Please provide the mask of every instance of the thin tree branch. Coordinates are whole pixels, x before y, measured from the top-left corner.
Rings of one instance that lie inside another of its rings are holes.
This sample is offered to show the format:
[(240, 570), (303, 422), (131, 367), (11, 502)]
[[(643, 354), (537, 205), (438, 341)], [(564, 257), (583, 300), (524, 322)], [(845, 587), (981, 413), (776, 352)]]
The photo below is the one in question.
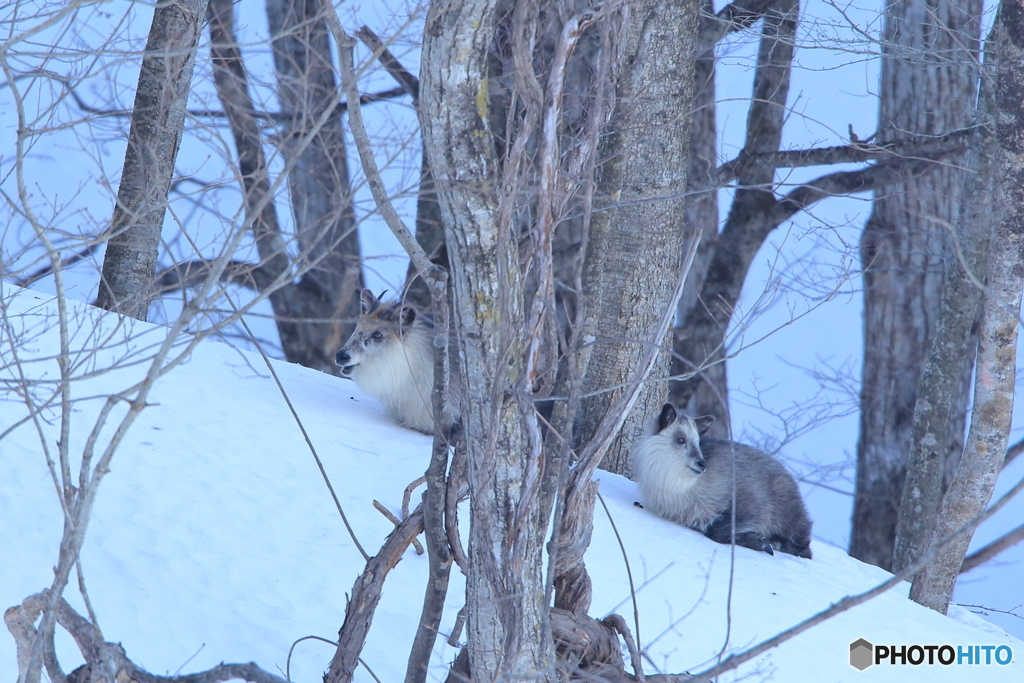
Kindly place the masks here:
[[(413, 265), (428, 284), (434, 318), (434, 382), (432, 404), (435, 426), (431, 460), (426, 474), (427, 490), (420, 512), (420, 527), (425, 528), (430, 572), (419, 625), (407, 666), (406, 682), (417, 683), (424, 681), (446, 598), (452, 558), (445, 530), (446, 473), (453, 420), (448, 399), (451, 370), (448, 353), (450, 341), (447, 283), (448, 275), (445, 269), (432, 263), (393, 206), (380, 175), (363, 121), (361, 107), (357, 105), (348, 110), (349, 124), (368, 184), (380, 214), (408, 254)], [(353, 56), (355, 40), (345, 32), (331, 3), (325, 3), (326, 20), (338, 46), (340, 71), (344, 90), (352, 102), (356, 101), (357, 85)], [(324, 683), (348, 682), (351, 675), (342, 637)], [(348, 644), (357, 655), (364, 638)], [(369, 619), (365, 618), (359, 622), (369, 628)], [(398, 62), (391, 57), (392, 67)]]
[(759, 153), (742, 152), (735, 158), (719, 166), (711, 175), (707, 182), (708, 189), (728, 184), (749, 169), (758, 167), (777, 168), (798, 168), (810, 166), (829, 165), (899, 158), (924, 160), (944, 158), (964, 150), (973, 129), (963, 129), (930, 139), (896, 142), (884, 145), (870, 145), (859, 143), (829, 147)]
[[(63, 270), (87, 258), (97, 250), (102, 241), (95, 241), (95, 238), (89, 238), (90, 244), (83, 249), (65, 258), (60, 260), (59, 268)], [(52, 263), (42, 267), (30, 274), (24, 277), (14, 279), (14, 283), (21, 287), (27, 288), (37, 281), (53, 273), (54, 271), (54, 265)]]
[[(306, 442), (308, 447), (316, 462), (343, 522), (354, 544), (364, 559), (369, 563), (371, 559), (360, 543), (346, 515), (318, 454), (306, 429), (292, 403), (269, 358), (264, 351), (261, 345), (245, 321), (244, 317), (240, 317), (239, 321), (256, 347), (276, 384)], [(232, 306), (237, 311), (232, 301), (228, 299)]]
[(382, 40), (368, 27), (364, 25), (354, 34), (373, 52), (375, 57), (385, 69), (413, 99), (414, 106), (418, 103), (419, 93), (419, 80), (404, 67), (400, 62), (385, 46)]
[(466, 467), (466, 448), (457, 449), (452, 457), (445, 494), (444, 508), (444, 519), (445, 533), (455, 561), (465, 574), (469, 571), (468, 560), (459, 535), (458, 518), (458, 503), (468, 497), (468, 484), (465, 471)]
[[(379, 512), (395, 526), (397, 527), (402, 521), (378, 501), (373, 499), (372, 503), (374, 508)], [(425, 551), (424, 549), (417, 539), (413, 538), (412, 543), (417, 555), (423, 555)]]
[(699, 42), (698, 53), (701, 54), (715, 47), (718, 42), (728, 34), (748, 28), (758, 20), (775, 0), (737, 0), (713, 15), (705, 15), (701, 17), (698, 35)]
[[(380, 175), (359, 106), (354, 106), (349, 112), (349, 123), (362, 164), (367, 182), (382, 217), (408, 254), (421, 274), (425, 276), (437, 268), (429, 260), (412, 233), (404, 223), (394, 208)], [(344, 91), (351, 102), (359, 99), (352, 53), (355, 40), (344, 31), (333, 7), (328, 2), (325, 6), (328, 24), (338, 45), (340, 67)]]
[(347, 683), (351, 681), (377, 605), (380, 599), (384, 581), (391, 569), (395, 567), (414, 538), (423, 531), (423, 510), (420, 506), (391, 532), (378, 554), (370, 559), (361, 575), (357, 578), (347, 605), (344, 622), (339, 632), (338, 647), (324, 677), (324, 683)]
[[(939, 164), (942, 158), (932, 159), (905, 159), (901, 158), (893, 161), (881, 162), (862, 170), (851, 172), (837, 172), (820, 177), (793, 190), (777, 202), (765, 217), (765, 227), (769, 231), (802, 210), (827, 197), (847, 195), (862, 192), (866, 192), (903, 183), (912, 177), (920, 175)], [(963, 147), (949, 150), (943, 157), (963, 151)]]
[[(56, 601), (55, 612), (56, 621), (72, 635), (88, 666), (95, 669), (107, 662), (113, 665), (114, 673), (127, 675), (127, 679), (143, 683), (217, 683), (228, 680), (239, 679), (256, 683), (285, 683), (284, 679), (262, 669), (253, 662), (242, 664), (221, 664), (205, 672), (178, 676), (158, 676), (141, 669), (128, 658), (120, 644), (104, 642), (97, 638), (93, 624), (76, 612), (62, 597)], [(20, 651), (23, 646), (20, 636), (11, 625), (14, 621), (31, 618), (30, 626), (50, 597), (50, 590), (44, 590), (25, 599), (21, 605), (10, 608), (5, 613), (5, 620), (15, 636)], [(48, 669), (48, 673), (56, 680), (65, 681), (63, 674), (59, 669), (55, 672)], [(117, 680), (121, 680), (121, 675), (117, 675)]]
[(1003, 470), (1020, 455), (1024, 452), (1024, 439), (1023, 439), (1008, 447), (1003, 464)]
[(966, 557), (961, 566), (959, 573), (963, 574), (991, 560), (1005, 550), (1024, 540), (1024, 524), (1015, 528)]
[(642, 666), (642, 662), (641, 653), (623, 617), (617, 614), (611, 614), (600, 621), (605, 625), (619, 633), (623, 638), (626, 644), (634, 671), (635, 678), (638, 683), (645, 683), (645, 678)]
[[(61, 82), (77, 107), (84, 112), (102, 118), (132, 118), (133, 109), (107, 109), (90, 105), (78, 94), (76, 89), (67, 78), (49, 71), (37, 70), (18, 78), (23, 78), (35, 75), (42, 75)], [(406, 87), (402, 86), (372, 93), (365, 93), (358, 96), (359, 103), (364, 105), (398, 98), (410, 93)], [(295, 117), (281, 112), (270, 112), (253, 109), (247, 113), (255, 119), (277, 123), (291, 122)], [(231, 115), (225, 110), (195, 109), (187, 109), (188, 116), (199, 118), (207, 118), (226, 119)], [(348, 100), (338, 102), (335, 106), (332, 116), (338, 116), (348, 110)]]
[[(200, 286), (204, 283), (210, 272), (210, 262), (202, 259), (197, 259), (172, 265), (159, 272), (155, 280), (155, 286), (158, 291), (164, 294), (179, 290)], [(242, 261), (233, 261), (229, 262), (220, 274), (219, 282), (232, 282), (243, 286), (255, 291), (263, 291), (267, 282), (262, 282), (265, 278), (258, 277), (259, 266)]]

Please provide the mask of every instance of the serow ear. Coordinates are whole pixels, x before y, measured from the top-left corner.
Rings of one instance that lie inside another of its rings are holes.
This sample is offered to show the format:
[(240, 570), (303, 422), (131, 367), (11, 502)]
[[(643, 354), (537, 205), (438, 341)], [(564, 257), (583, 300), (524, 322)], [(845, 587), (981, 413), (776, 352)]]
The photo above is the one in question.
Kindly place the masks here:
[(711, 415), (706, 415), (695, 418), (694, 422), (700, 435), (704, 435), (716, 421), (715, 417)]
[(401, 327), (410, 327), (415, 321), (417, 314), (417, 310), (410, 306), (404, 306), (400, 311), (399, 316)]
[(671, 403), (665, 403), (658, 419), (658, 428), (657, 430), (659, 433), (675, 422), (678, 416), (676, 409)]
[(377, 298), (370, 289), (363, 288), (360, 292), (360, 306), (362, 314), (368, 314), (373, 312), (379, 303)]

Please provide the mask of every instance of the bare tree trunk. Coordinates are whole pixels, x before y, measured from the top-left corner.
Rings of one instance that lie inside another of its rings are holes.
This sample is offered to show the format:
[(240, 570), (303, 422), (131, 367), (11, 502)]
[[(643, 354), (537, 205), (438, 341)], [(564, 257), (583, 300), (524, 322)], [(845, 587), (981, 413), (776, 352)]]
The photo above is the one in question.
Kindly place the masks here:
[(502, 187), (498, 156), (489, 126), (487, 87), (498, 6), (493, 0), (433, 1), (427, 17), (422, 61), (421, 116), (424, 144), (434, 175), (452, 267), (455, 312), (465, 380), (462, 420), (466, 447), (471, 506), (470, 562), (467, 580), (467, 628), (470, 669), (473, 680), (553, 680), (554, 655), (543, 583), (543, 538), (548, 512), (525, 496), (531, 441), (524, 429), (516, 375), (523, 373), (528, 342), (524, 335), (523, 280), (511, 220), (504, 218), (494, 189)]
[[(956, 221), (963, 177), (956, 158), (948, 165), (901, 185), (879, 190), (861, 241), (865, 299), (864, 323), (865, 345), (861, 395), (861, 417), (857, 456), (857, 478), (850, 552), (854, 557), (888, 569), (892, 564), (895, 527), (913, 429), (913, 414), (918, 384), (938, 310), (946, 262), (951, 253), (948, 226)], [(969, 125), (975, 95), (981, 7), (979, 0), (942, 0), (932, 3), (921, 0), (891, 0), (887, 6), (883, 43), (880, 114), (876, 145), (943, 135)], [(956, 433), (962, 433), (964, 416), (954, 416), (939, 448), (945, 461)]]
[(146, 319), (150, 302), (155, 294), (154, 285), (159, 244), (175, 160), (181, 139), (196, 50), (206, 6), (205, 0), (173, 0), (156, 6), (148, 39), (136, 93), (123, 171), (106, 251), (96, 305), (142, 320)]
[(273, 52), (281, 111), (290, 118), (280, 136), (286, 161), (295, 163), (288, 180), (295, 231), (302, 258), (316, 265), (302, 277), (298, 286), (303, 290), (302, 309), (291, 314), (324, 322), (306, 323), (309, 341), (299, 363), (333, 373), (337, 372), (334, 356), (343, 339), (349, 335), (359, 312), (357, 292), (362, 285), (359, 243), (351, 203), (351, 193), (344, 137), (339, 117), (331, 119), (302, 150), (297, 147), (298, 140), (326, 109), (336, 107), (338, 94), (321, 0), (267, 0), (267, 14), (273, 41)]
[[(678, 273), (685, 237), (696, 238), (682, 223), (688, 166), (689, 114), (693, 101), (693, 71), (698, 13), (697, 1), (648, 0), (632, 4), (618, 85), (613, 132), (598, 156), (607, 160), (599, 169), (598, 191), (616, 203), (612, 209), (595, 213), (591, 223), (584, 264), (585, 333), (597, 337), (586, 370), (586, 392), (603, 392), (583, 402), (581, 434), (588, 439), (612, 403), (620, 394), (645, 350), (638, 342), (643, 331), (655, 329)], [(630, 473), (629, 454), (632, 443), (665, 400), (667, 387), (654, 381), (645, 387), (633, 410), (602, 461), (603, 469), (624, 474)], [(669, 371), (669, 354), (663, 354), (651, 376), (666, 377)], [(662, 342), (668, 349), (671, 338)]]
[[(729, 415), (726, 397), (725, 336), (750, 265), (767, 236), (780, 223), (768, 220), (777, 202), (773, 189), (775, 168), (769, 164), (748, 167), (738, 174), (738, 188), (723, 230), (716, 240), (699, 296), (687, 312), (683, 324), (676, 334), (677, 374), (701, 368), (703, 373), (673, 385), (673, 398), (679, 405), (687, 405), (700, 392), (693, 409), (716, 416), (716, 434), (729, 437)], [(776, 0), (765, 13), (754, 83), (754, 91), (747, 119), (747, 135), (743, 154), (761, 154), (779, 151), (785, 115), (799, 6), (796, 0)]]
[[(932, 537), (933, 544), (982, 514), (988, 505), (1001, 470), (1010, 432), (1014, 399), (1017, 336), (1024, 279), (1024, 209), (1019, 201), (1024, 192), (1024, 74), (1024, 5), (1018, 0), (1003, 0), (1000, 5), (994, 44), (998, 62), (994, 114), (998, 149), (994, 162), (994, 203), (988, 280), (984, 296), (975, 385), (975, 398), (966, 450), (953, 482), (943, 501)], [(943, 613), (948, 609), (954, 585), (971, 539), (968, 535), (951, 546), (934, 562), (916, 576), (910, 593), (913, 600)]]

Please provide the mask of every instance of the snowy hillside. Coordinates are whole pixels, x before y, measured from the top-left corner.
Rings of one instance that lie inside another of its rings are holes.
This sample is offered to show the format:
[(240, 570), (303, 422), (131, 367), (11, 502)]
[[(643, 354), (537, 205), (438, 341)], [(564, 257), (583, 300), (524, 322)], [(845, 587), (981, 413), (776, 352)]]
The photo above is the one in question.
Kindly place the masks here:
[[(81, 560), (90, 597), (106, 639), (121, 642), (134, 662), (157, 674), (205, 670), (221, 662), (252, 662), (283, 675), (291, 642), (308, 634), (333, 639), (343, 619), (346, 595), (364, 562), (347, 534), (301, 434), (260, 357), (207, 341), (197, 346), (185, 363), (158, 381), (145, 409), (126, 436), (100, 489)], [(730, 549), (633, 507), (637, 487), (619, 476), (602, 473), (601, 491), (624, 541), (638, 591), (641, 642), (651, 656), (647, 671), (699, 671), (713, 661), (727, 639), (732, 651), (758, 642), (843, 598), (881, 583), (889, 574), (849, 558), (844, 551), (816, 542), (813, 561), (736, 549), (729, 621)], [(1024, 644), (962, 609), (949, 619), (907, 601), (902, 592), (892, 591), (784, 644), (725, 680), (827, 681), (1024, 681)], [(397, 512), (404, 487), (423, 472), (429, 456), (429, 438), (394, 425), (354, 384), (285, 363), (274, 364), (324, 464), (360, 542), (372, 555), (393, 525), (371, 506), (374, 499)], [(0, 438), (0, 607), (7, 608), (51, 584), (63, 520), (35, 427), (29, 421)], [(410, 549), (388, 580), (362, 657), (381, 681), (401, 681), (419, 612), (428, 562)], [(20, 371), (52, 381), (56, 376), (56, 314), (50, 297), (4, 285), (6, 320), (0, 350), (5, 384)], [(861, 673), (848, 664), (850, 643), (860, 638), (891, 645), (1009, 645), (1015, 659), (1008, 665), (876, 665)], [(104, 338), (108, 348), (91, 359), (81, 357), (80, 376), (116, 358), (142, 360), (167, 330), (136, 323), (128, 335), (113, 317), (77, 303), (72, 314), (73, 346), (87, 350)], [(617, 610), (633, 625), (625, 563), (607, 518), (599, 505), (587, 564), (594, 582), (593, 616)], [(126, 363), (119, 371), (75, 381), (71, 454), (80, 451), (105, 396), (137, 380), (147, 365)], [(290, 661), (293, 681), (317, 682), (334, 650), (318, 641), (303, 641)], [(8, 390), (0, 396), (0, 435), (27, 414), (23, 399)], [(0, 681), (16, 680), (14, 642), (6, 632), (0, 635)], [(439, 638), (431, 678), (441, 681), (456, 651)], [(462, 582), (455, 571), (442, 631), (447, 633), (461, 604)], [(58, 654), (66, 672), (82, 661), (71, 639), (59, 631)], [(59, 436), (59, 406), (44, 413), (46, 437), (51, 445)], [(73, 579), (65, 595), (79, 610), (85, 610)], [(21, 337), (16, 365), (8, 334), (13, 328)], [(360, 668), (356, 680), (373, 680)]]

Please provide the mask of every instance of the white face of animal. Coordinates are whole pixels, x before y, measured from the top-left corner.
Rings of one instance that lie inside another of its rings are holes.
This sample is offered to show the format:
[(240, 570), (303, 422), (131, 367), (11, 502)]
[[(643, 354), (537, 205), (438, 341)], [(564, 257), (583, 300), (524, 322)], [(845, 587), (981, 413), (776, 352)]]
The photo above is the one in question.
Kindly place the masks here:
[(361, 300), (362, 311), (355, 330), (346, 343), (337, 353), (336, 360), (344, 377), (350, 378), (360, 365), (372, 364), (376, 360), (384, 360), (394, 353), (404, 336), (408, 334), (417, 315), (414, 308), (407, 306), (383, 306), (368, 290), (364, 290)]
[(700, 476), (706, 470), (706, 462), (700, 450), (700, 432), (694, 420), (684, 415), (679, 415), (672, 404), (666, 404), (658, 420), (656, 439), (671, 449), (673, 457), (686, 464), (686, 474), (695, 478)]

